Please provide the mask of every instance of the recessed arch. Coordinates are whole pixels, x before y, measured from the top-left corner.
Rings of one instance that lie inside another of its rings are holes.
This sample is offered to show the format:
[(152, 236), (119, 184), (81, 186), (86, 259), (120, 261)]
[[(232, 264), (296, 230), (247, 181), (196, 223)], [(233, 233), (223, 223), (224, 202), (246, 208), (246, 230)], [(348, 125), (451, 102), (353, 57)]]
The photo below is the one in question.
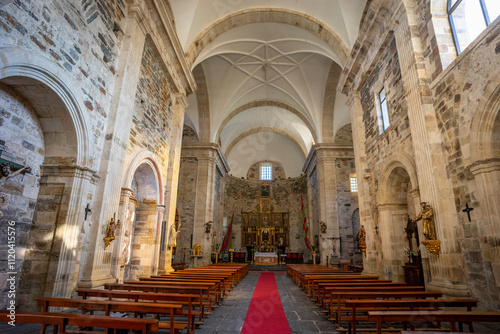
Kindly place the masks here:
[(136, 153), (129, 163), (124, 175), (122, 187), (126, 188), (131, 189), (134, 176), (137, 170), (141, 165), (145, 164), (149, 166), (153, 171), (156, 179), (158, 192), (156, 200), (158, 204), (163, 204), (164, 200), (164, 184), (162, 178), (161, 171), (154, 155), (154, 154), (149, 151), (145, 150), (141, 150), (140, 152)]
[[(58, 96), (62, 103), (63, 107), (70, 116), (74, 128), (75, 140), (75, 163), (80, 166), (92, 168), (91, 163), (92, 159), (89, 153), (89, 145), (91, 141), (88, 134), (88, 128), (85, 114), (81, 111), (86, 109), (82, 104), (84, 99), (69, 88), (77, 86), (68, 77), (65, 71), (41, 56), (32, 53), (17, 47), (6, 47), (0, 49), (0, 80), (5, 83), (29, 101), (33, 105), (37, 105), (37, 97), (34, 98), (22, 93), (26, 90), (22, 85), (41, 83)], [(27, 78), (32, 79), (31, 83)]]
[(388, 160), (381, 170), (381, 173), (379, 178), (379, 182), (378, 203), (383, 204), (387, 204), (392, 203), (393, 195), (390, 190), (391, 184), (395, 181), (390, 179), (394, 173), (397, 173), (396, 169), (401, 168), (407, 173), (409, 178), (410, 182), (412, 188), (408, 188), (408, 190), (414, 190), (418, 185), (418, 180), (416, 172), (416, 166), (412, 158), (407, 154), (402, 152), (398, 152), (393, 154)]
[(216, 142), (219, 140), (221, 133), (226, 125), (235, 117), (239, 114), (245, 111), (253, 108), (269, 106), (270, 107), (275, 107), (291, 112), (302, 120), (309, 130), (315, 141), (318, 142), (317, 132), (308, 119), (297, 109), (290, 105), (283, 102), (272, 100), (256, 100), (241, 106), (232, 111), (222, 122), (213, 138), (214, 142)]
[(232, 29), (246, 24), (270, 22), (281, 23), (287, 24), (301, 28), (317, 36), (325, 42), (335, 53), (338, 57), (342, 65), (346, 64), (349, 54), (349, 50), (345, 44), (339, 36), (325, 24), (311, 16), (303, 13), (286, 9), (276, 8), (258, 8), (254, 9), (248, 9), (232, 13), (216, 21), (202, 31), (193, 41), (187, 49), (186, 54), (188, 62), (192, 67), (202, 50), (219, 36)]
[(232, 140), (228, 146), (224, 153), (226, 157), (227, 157), (235, 145), (244, 138), (250, 135), (257, 133), (271, 132), (284, 135), (297, 145), (301, 150), (303, 152), (305, 157), (307, 157), (307, 150), (293, 135), (286, 131), (282, 129), (274, 127), (257, 127), (259, 128), (254, 128), (246, 131), (242, 133)]

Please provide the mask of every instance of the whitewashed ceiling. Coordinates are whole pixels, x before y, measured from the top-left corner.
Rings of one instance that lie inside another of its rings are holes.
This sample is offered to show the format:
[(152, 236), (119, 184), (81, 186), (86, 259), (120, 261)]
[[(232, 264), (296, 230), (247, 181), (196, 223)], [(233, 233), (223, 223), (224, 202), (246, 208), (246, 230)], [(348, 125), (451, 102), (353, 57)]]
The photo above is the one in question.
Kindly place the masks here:
[[(230, 153), (237, 148), (258, 132), (275, 134), (272, 147), (266, 148), (267, 159), (272, 161), (273, 149), (276, 160), (292, 173), (291, 177), (299, 175), (296, 168), (287, 168), (290, 159), (283, 160), (282, 151), (294, 146), (294, 152), (288, 155), (300, 160), (293, 162), (294, 166), (302, 166), (312, 145), (323, 141), (325, 89), (332, 62), (340, 65), (345, 56), (336, 54), (331, 45), (318, 35), (292, 24), (263, 21), (254, 23), (235, 24), (233, 28), (219, 34), (214, 29), (210, 30), (211, 40), (196, 56), (191, 68), (202, 65), (208, 97), (208, 105), (199, 105), (195, 95), (189, 96), (186, 123), (199, 133), (201, 120), (209, 119), (208, 136), (211, 142), (220, 142), (230, 166), (236, 166), (234, 159), (240, 159), (236, 164), (246, 166), (252, 163), (251, 159), (242, 164), (245, 154)], [(185, 51), (190, 50), (196, 42), (214, 26), (236, 14), (257, 9), (279, 10), (285, 16), (290, 12), (297, 13), (330, 29), (341, 49), (350, 51), (356, 39), (360, 20), (367, 0), (171, 0), (178, 37)], [(335, 130), (349, 122), (348, 110), (342, 102), (346, 99), (337, 92), (335, 107), (325, 111), (333, 113), (333, 120), (328, 126)], [(208, 118), (199, 116), (201, 111), (210, 113)], [(237, 176), (246, 176), (246, 170), (239, 172)]]

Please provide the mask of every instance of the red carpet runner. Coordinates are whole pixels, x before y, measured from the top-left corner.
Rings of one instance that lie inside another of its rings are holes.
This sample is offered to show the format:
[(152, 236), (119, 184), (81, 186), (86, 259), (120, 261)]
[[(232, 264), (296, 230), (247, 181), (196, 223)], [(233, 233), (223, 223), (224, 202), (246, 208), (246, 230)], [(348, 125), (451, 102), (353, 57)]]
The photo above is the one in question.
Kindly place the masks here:
[(285, 334), (291, 333), (282, 305), (274, 275), (274, 273), (261, 273), (252, 297), (251, 303), (247, 312), (244, 325), (241, 334), (256, 334), (260, 333)]

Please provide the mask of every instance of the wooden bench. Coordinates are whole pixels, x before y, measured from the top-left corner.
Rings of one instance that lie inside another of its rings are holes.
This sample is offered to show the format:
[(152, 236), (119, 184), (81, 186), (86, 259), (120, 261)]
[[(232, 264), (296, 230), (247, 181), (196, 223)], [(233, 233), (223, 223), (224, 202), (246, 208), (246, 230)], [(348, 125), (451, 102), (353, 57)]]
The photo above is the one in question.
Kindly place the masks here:
[(187, 325), (175, 323), (175, 315), (180, 313), (182, 305), (178, 304), (150, 303), (128, 302), (119, 301), (101, 300), (70, 299), (68, 298), (51, 298), (46, 297), (36, 299), (39, 306), (42, 306), (43, 312), (49, 312), (50, 307), (76, 308), (81, 309), (83, 314), (87, 311), (104, 311), (106, 316), (110, 316), (110, 312), (132, 312), (135, 314), (166, 314), (170, 316), (170, 322), (158, 322), (158, 329), (170, 329), (171, 334), (177, 333), (182, 330), (186, 329)]
[(105, 289), (115, 291), (115, 290), (130, 291), (139, 291), (153, 293), (171, 293), (190, 294), (194, 294), (198, 295), (201, 301), (199, 306), (207, 309), (203, 311), (203, 316), (206, 317), (206, 315), (211, 314), (211, 301), (209, 295), (209, 288), (181, 286), (161, 286), (157, 285), (135, 284), (125, 284), (111, 283), (107, 283), (103, 285)]
[(172, 268), (176, 271), (185, 269), (186, 264), (183, 262), (179, 262), (177, 263), (171, 263)]
[[(139, 331), (143, 334), (153, 331), (158, 331), (158, 320), (154, 319), (116, 317), (79, 314), (61, 313), (35, 312), (16, 311), (15, 315), (16, 323), (25, 323), (42, 324), (42, 329), (41, 333), (44, 333), (46, 326), (50, 325), (54, 325), (54, 333), (66, 333), (66, 326), (93, 327), (109, 329), (125, 329)], [(10, 312), (1, 310), (0, 314), (7, 316)]]
[(342, 307), (347, 299), (419, 299), (434, 298), (436, 299), (442, 297), (442, 292), (426, 291), (359, 291), (355, 292), (351, 291), (344, 292), (340, 291), (330, 291), (329, 319), (337, 324), (341, 315)]
[[(187, 306), (187, 310), (182, 310), (180, 314), (187, 316), (187, 323), (188, 333), (194, 332), (194, 327), (195, 323), (194, 319), (197, 315), (201, 321), (196, 324), (202, 324), (203, 318), (203, 307), (200, 302), (200, 298), (198, 295), (188, 294), (149, 293), (145, 292), (116, 291), (92, 289), (77, 289), (76, 291), (84, 300), (92, 297), (99, 298), (108, 298), (109, 300), (118, 299), (127, 299), (137, 302), (146, 300), (155, 302), (160, 301), (164, 303), (173, 303)], [(193, 310), (194, 305), (198, 305), (200, 307), (200, 311)]]
[(393, 299), (379, 300), (362, 299), (358, 300), (345, 300), (345, 310), (352, 315), (341, 316), (339, 323), (340, 327), (342, 319), (349, 323), (349, 328), (348, 332), (356, 334), (356, 321), (368, 321), (368, 316), (358, 316), (357, 312), (377, 311), (386, 310), (384, 311), (395, 310), (407, 310), (412, 311), (423, 308), (439, 310), (445, 307), (465, 307), (467, 311), (471, 311), (473, 307), (477, 307), (478, 300), (472, 299)]
[(452, 332), (456, 331), (456, 323), (459, 323), (459, 332), (463, 332), (463, 323), (469, 323), (469, 332), (473, 332), (472, 323), (475, 322), (500, 322), (500, 312), (458, 311), (368, 311), (368, 320), (373, 321), (377, 323), (377, 334), (382, 334), (382, 322), (403, 322), (405, 326), (404, 330), (406, 330), (406, 323), (423, 322), (450, 322), (450, 331)]
[(328, 298), (326, 297), (326, 293), (332, 288), (350, 287), (354, 288), (367, 287), (397, 287), (406, 286), (406, 284), (402, 283), (382, 281), (377, 281), (374, 280), (370, 281), (363, 282), (355, 281), (351, 282), (353, 283), (335, 282), (336, 283), (330, 282), (322, 283), (318, 283), (318, 289), (317, 294), (316, 303), (322, 307), (329, 302)]

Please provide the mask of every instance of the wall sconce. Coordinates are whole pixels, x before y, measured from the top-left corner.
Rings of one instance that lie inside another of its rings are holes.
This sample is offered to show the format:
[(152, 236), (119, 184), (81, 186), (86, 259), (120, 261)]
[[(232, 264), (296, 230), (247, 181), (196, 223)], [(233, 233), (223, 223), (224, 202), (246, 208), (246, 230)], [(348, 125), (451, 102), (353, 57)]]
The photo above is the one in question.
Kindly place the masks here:
[(377, 235), (379, 231), (379, 229), (378, 224), (376, 225), (375, 226), (375, 231)]

